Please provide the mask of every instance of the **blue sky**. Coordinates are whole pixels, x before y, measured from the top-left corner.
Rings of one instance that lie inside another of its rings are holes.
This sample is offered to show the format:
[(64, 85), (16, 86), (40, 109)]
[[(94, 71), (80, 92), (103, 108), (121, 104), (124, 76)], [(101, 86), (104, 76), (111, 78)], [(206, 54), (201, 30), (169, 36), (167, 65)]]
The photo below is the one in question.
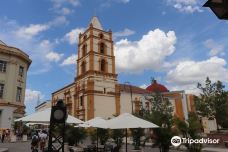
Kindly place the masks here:
[(218, 20), (212, 12), (207, 8), (200, 7), (207, 1), (205, 0), (110, 0), (9, 0), (2, 0), (0, 7), (0, 39), (7, 44), (20, 48), (28, 54), (33, 61), (28, 73), (27, 81), (26, 98), (25, 103), (27, 107), (26, 111), (29, 113), (33, 112), (39, 95), (42, 101), (51, 99), (51, 93), (56, 90), (72, 82), (76, 73), (77, 43), (78, 34), (86, 29), (92, 16), (97, 15), (99, 18), (104, 29), (108, 30), (112, 29), (114, 38), (115, 46), (116, 65), (119, 76), (119, 83), (123, 83), (127, 81), (134, 85), (144, 87), (150, 84), (151, 77), (155, 77), (158, 81), (166, 86), (170, 90), (186, 90), (186, 92), (193, 93), (197, 92), (196, 87), (197, 82), (203, 82), (208, 75), (212, 80), (222, 80), (227, 86), (228, 80), (228, 68), (227, 63), (228, 57), (227, 44), (227, 21)]

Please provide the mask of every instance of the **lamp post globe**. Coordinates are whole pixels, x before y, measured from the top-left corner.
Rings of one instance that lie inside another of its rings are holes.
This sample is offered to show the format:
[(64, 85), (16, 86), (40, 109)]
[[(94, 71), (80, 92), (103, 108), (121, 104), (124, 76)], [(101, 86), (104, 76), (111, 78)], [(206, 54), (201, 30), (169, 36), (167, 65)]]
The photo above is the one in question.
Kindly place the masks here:
[(64, 117), (64, 112), (62, 110), (58, 109), (55, 111), (54, 110), (54, 115), (53, 113), (54, 117), (53, 115), (54, 119), (58, 120), (58, 121), (63, 119)]
[(63, 100), (58, 100), (56, 106), (53, 106), (52, 109), (52, 116), (51, 121), (55, 123), (65, 123), (67, 117), (67, 113), (66, 108), (64, 104)]

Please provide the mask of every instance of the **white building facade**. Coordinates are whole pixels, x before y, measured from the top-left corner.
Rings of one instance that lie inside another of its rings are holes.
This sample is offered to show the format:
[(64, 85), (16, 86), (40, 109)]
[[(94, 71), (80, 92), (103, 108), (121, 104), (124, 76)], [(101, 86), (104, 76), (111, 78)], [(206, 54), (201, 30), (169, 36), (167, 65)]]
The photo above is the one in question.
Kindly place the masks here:
[(1, 41), (0, 46), (0, 128), (4, 129), (11, 128), (14, 120), (23, 116), (24, 116), (25, 110), (24, 100), (25, 98), (26, 81), (27, 75), (27, 71), (32, 61), (28, 58), (30, 57), (22, 51), (20, 49), (8, 46)]

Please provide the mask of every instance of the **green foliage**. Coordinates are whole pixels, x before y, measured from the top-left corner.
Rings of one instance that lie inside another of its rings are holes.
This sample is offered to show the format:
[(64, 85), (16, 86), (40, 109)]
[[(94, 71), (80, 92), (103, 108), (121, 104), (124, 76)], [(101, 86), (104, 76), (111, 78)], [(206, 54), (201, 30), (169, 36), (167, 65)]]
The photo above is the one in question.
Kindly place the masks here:
[(75, 128), (74, 126), (70, 126), (70, 125), (66, 127), (66, 132), (65, 136), (66, 134), (66, 139), (69, 144), (69, 145), (73, 146), (74, 145), (78, 145), (79, 142), (86, 138), (86, 132), (84, 128)]
[[(187, 122), (178, 118), (175, 118), (174, 122), (178, 129), (179, 133), (181, 133), (184, 138), (198, 139), (202, 137), (200, 135), (201, 129), (202, 127), (197, 115), (194, 113), (190, 113), (189, 116), (189, 118)], [(196, 143), (190, 144), (186, 143), (185, 145), (187, 148), (189, 152), (200, 152), (202, 148), (202, 145), (200, 144), (194, 144)]]
[(123, 137), (125, 136), (124, 131), (125, 130), (119, 129), (113, 129), (111, 132), (111, 137), (114, 141), (118, 148), (119, 150), (121, 148), (123, 141)]
[(97, 136), (99, 140), (101, 145), (104, 145), (107, 141), (109, 138), (109, 130), (108, 129), (96, 128), (98, 129), (93, 129), (90, 131), (90, 135), (91, 137), (92, 143), (96, 143), (94, 142), (97, 141)]
[(93, 128), (94, 129), (90, 129), (89, 134), (91, 138), (92, 144), (96, 144), (95, 143), (97, 139), (97, 130)]
[(23, 127), (23, 132), (21, 132), (25, 135), (27, 135), (29, 133), (30, 129), (29, 127), (24, 124)]
[(201, 90), (201, 92), (200, 96), (195, 98), (196, 100), (195, 105), (196, 103), (196, 108), (199, 115), (212, 119), (216, 118), (217, 123), (221, 126), (225, 128), (228, 127), (228, 93), (224, 91), (224, 87), (226, 87), (221, 83), (223, 82), (218, 81), (214, 83), (212, 83), (210, 79), (207, 77), (205, 81), (205, 85), (203, 85), (199, 83), (197, 87)]
[(160, 152), (168, 152), (169, 150), (169, 148), (171, 144), (171, 141), (170, 143), (172, 136), (173, 138), (173, 133), (170, 128), (158, 128), (154, 129), (155, 138), (154, 136), (153, 140), (154, 138), (154, 146), (158, 146), (160, 150)]
[(134, 150), (140, 150), (141, 142), (140, 138), (141, 140), (141, 138), (144, 134), (144, 129), (140, 128), (135, 128), (137, 129), (131, 129), (131, 132), (133, 139)]
[(100, 144), (103, 145), (106, 143), (109, 137), (109, 133), (108, 129), (97, 128), (97, 132), (99, 140), (100, 140)]
[(157, 146), (159, 147), (161, 152), (164, 152), (169, 151), (170, 141), (173, 135), (172, 129), (171, 128), (173, 124), (173, 118), (172, 114), (173, 110), (172, 106), (168, 99), (164, 98), (164, 96), (159, 92), (154, 93), (156, 94), (151, 94), (150, 96), (146, 97), (147, 100), (151, 102), (152, 106), (151, 112), (147, 112), (143, 115), (145, 119), (152, 122), (161, 127), (161, 128), (154, 129), (154, 140), (155, 146)]

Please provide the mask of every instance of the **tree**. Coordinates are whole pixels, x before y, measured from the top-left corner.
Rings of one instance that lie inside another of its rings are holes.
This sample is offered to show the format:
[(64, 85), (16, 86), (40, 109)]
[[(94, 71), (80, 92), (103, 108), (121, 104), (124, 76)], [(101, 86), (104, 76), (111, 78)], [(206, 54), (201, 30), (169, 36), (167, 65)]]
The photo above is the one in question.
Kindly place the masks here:
[(115, 141), (113, 142), (117, 145), (116, 148), (117, 146), (117, 151), (119, 151), (122, 145), (123, 141), (124, 134), (124, 130), (120, 129), (113, 129), (111, 132), (111, 138)]
[(216, 119), (217, 125), (219, 125), (222, 127), (228, 127), (228, 93), (224, 91), (224, 86), (221, 81), (218, 81), (214, 83), (212, 83), (208, 76), (205, 81), (205, 85), (201, 85), (199, 82), (197, 87), (201, 90), (200, 96), (198, 97), (196, 97), (196, 107), (197, 111), (200, 116), (206, 117), (210, 119)]
[(107, 141), (109, 137), (109, 130), (107, 129), (97, 128), (97, 132), (99, 140), (100, 140), (100, 144), (102, 145), (106, 145), (105, 144)]
[(140, 128), (133, 128), (132, 127), (131, 132), (133, 138), (133, 142), (134, 150), (140, 150), (141, 142), (140, 138), (141, 140), (141, 138), (144, 134), (144, 129)]
[[(186, 123), (185, 121), (181, 119), (176, 117), (174, 120), (175, 124), (176, 125), (179, 132), (185, 138), (197, 139), (201, 138), (200, 134), (201, 130), (202, 127), (200, 122), (196, 113), (189, 113), (189, 118)], [(185, 145), (187, 148), (189, 152), (200, 152), (202, 148), (202, 145), (200, 144), (194, 144), (196, 143), (190, 144), (186, 143)]]
[(145, 119), (154, 123), (159, 126), (160, 126), (160, 128), (154, 129), (154, 135), (153, 139), (155, 140), (155, 145), (159, 146), (160, 152), (165, 152), (169, 151), (169, 147), (171, 143), (170, 141), (173, 135), (172, 129), (171, 128), (173, 124), (173, 115), (172, 117), (173, 110), (172, 106), (169, 100), (163, 96), (160, 92), (157, 91), (149, 96), (146, 97), (147, 100), (151, 102), (152, 106), (151, 111), (144, 114)]
[(73, 126), (68, 125), (66, 128), (66, 139), (69, 144), (69, 145), (73, 146), (74, 145), (78, 145), (79, 142), (86, 138), (86, 132), (84, 128), (76, 128)]

